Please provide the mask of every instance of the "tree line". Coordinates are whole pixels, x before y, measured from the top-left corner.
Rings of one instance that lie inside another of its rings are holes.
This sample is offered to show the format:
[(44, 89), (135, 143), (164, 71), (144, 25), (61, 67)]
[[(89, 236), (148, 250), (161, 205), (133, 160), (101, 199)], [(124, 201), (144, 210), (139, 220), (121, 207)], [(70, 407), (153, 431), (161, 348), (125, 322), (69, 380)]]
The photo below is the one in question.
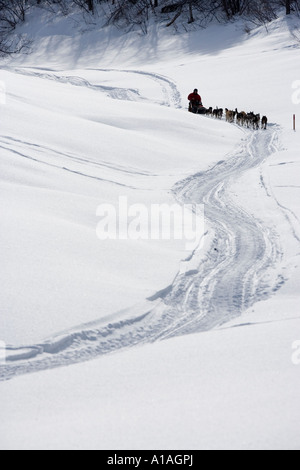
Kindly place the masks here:
[(257, 24), (266, 23), (276, 18), (279, 10), (284, 7), (287, 15), (296, 14), (300, 15), (300, 0), (0, 0), (0, 55), (6, 55), (27, 50), (29, 45), (28, 41), (14, 34), (17, 26), (25, 20), (31, 6), (37, 6), (41, 8), (52, 9), (54, 14), (58, 9), (64, 14), (68, 14), (76, 8), (84, 13), (85, 20), (89, 15), (103, 18), (103, 24), (113, 24), (120, 28), (133, 28), (138, 26), (146, 35), (150, 18), (164, 23), (168, 27), (180, 23), (184, 28), (192, 24), (204, 26), (214, 18), (220, 21), (229, 21), (238, 15), (250, 18)]
[[(209, 0), (122, 0), (73, 0), (73, 3), (88, 11), (93, 15), (98, 4), (109, 3), (113, 6), (113, 14), (119, 10), (125, 10), (135, 6), (138, 15), (143, 13), (147, 9), (154, 11), (160, 8), (162, 13), (177, 12), (186, 7), (188, 8), (191, 21), (193, 18), (193, 9), (198, 10), (214, 12), (222, 11), (229, 19), (238, 14), (263, 12), (264, 9), (266, 13), (271, 12), (274, 14), (278, 8), (285, 7), (287, 16), (294, 11), (299, 12), (299, 0)], [(37, 4), (48, 3), (64, 3), (66, 0), (37, 0)]]

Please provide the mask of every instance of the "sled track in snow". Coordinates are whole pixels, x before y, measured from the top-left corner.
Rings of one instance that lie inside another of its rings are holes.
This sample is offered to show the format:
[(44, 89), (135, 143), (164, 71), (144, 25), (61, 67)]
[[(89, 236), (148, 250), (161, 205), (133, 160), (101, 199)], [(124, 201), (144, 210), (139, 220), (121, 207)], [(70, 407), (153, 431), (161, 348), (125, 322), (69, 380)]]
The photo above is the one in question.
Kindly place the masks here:
[[(0, 136), (0, 148), (7, 151), (20, 158), (29, 160), (40, 165), (44, 165), (57, 170), (70, 173), (93, 180), (104, 182), (122, 187), (137, 189), (135, 186), (119, 182), (119, 174), (125, 174), (133, 179), (137, 174), (143, 176), (149, 176), (150, 173), (143, 172), (137, 169), (113, 164), (107, 161), (94, 161), (73, 154), (63, 153), (51, 148), (24, 141), (17, 140), (7, 136)], [(113, 171), (116, 175), (115, 180), (111, 179), (107, 179), (101, 176), (106, 169)]]
[(212, 235), (208, 246), (193, 253), (191, 260), (193, 269), (177, 276), (170, 292), (164, 300), (171, 316), (174, 305), (179, 310), (179, 315), (169, 330), (161, 333), (162, 338), (183, 334), (207, 330), (220, 325), (238, 316), (255, 303), (268, 297), (282, 286), (284, 279), (281, 274), (271, 283), (265, 280), (268, 269), (277, 265), (283, 259), (278, 234), (248, 213), (232, 199), (229, 189), (232, 183), (246, 171), (258, 166), (277, 149), (277, 130), (266, 133), (263, 131), (252, 133), (245, 142), (229, 160), (219, 162), (215, 167), (205, 173), (200, 173), (177, 184), (174, 189), (175, 196), (183, 203), (204, 203), (206, 220)]
[(108, 353), (174, 336), (208, 330), (236, 317), (256, 302), (269, 297), (279, 289), (285, 281), (281, 274), (271, 282), (266, 280), (267, 271), (281, 262), (282, 256), (277, 234), (252, 215), (248, 213), (233, 200), (229, 189), (236, 179), (250, 169), (260, 166), (267, 157), (278, 149), (278, 132), (275, 126), (271, 131), (246, 132), (246, 137), (236, 152), (207, 171), (199, 173), (177, 183), (173, 189), (176, 199), (184, 203), (204, 203), (209, 234), (203, 249), (195, 250), (185, 262), (186, 266), (185, 272), (178, 273), (172, 285), (152, 297), (144, 310), (128, 319), (106, 324), (95, 323), (83, 326), (64, 334), (35, 345), (7, 349), (6, 362), (0, 368), (0, 380), (6, 380), (17, 375), (84, 361)]
[[(22, 75), (58, 82), (64, 84), (68, 84), (79, 87), (84, 87), (95, 91), (99, 91), (104, 93), (112, 99), (133, 101), (137, 101), (147, 99), (142, 97), (137, 89), (115, 87), (91, 84), (88, 80), (78, 76), (64, 76), (54, 72), (46, 71), (45, 72), (15, 68), (12, 69), (8, 68), (6, 70)], [(136, 70), (110, 69), (89, 69), (107, 73), (113, 72), (118, 73), (140, 75), (157, 82), (160, 86), (163, 98), (160, 104), (167, 107), (181, 108), (181, 95), (177, 88), (175, 83), (168, 78), (160, 74)]]

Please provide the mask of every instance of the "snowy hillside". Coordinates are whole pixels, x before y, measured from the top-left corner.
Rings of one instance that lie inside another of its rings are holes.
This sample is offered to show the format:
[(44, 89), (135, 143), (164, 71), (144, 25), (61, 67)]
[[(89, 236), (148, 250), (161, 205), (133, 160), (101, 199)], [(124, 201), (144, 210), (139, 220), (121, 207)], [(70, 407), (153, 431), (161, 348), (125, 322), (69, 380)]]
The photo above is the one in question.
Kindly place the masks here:
[[(300, 254), (299, 131), (293, 132), (293, 114), (297, 114), (300, 102), (298, 67), (300, 46), (293, 33), (300, 25), (300, 20), (283, 16), (268, 25), (246, 33), (242, 21), (225, 25), (213, 24), (206, 30), (177, 35), (153, 24), (147, 36), (125, 35), (111, 28), (78, 33), (69, 18), (53, 18), (35, 8), (21, 32), (36, 37), (32, 54), (3, 61), (0, 69), (1, 113), (0, 148), (1, 230), (0, 357), (0, 448), (7, 449), (230, 449), (299, 449), (300, 331), (299, 300)], [(205, 209), (205, 223), (200, 244), (191, 249), (183, 237), (165, 239), (146, 237), (99, 240), (99, 208), (115, 207), (120, 222), (125, 203), (128, 211), (149, 211), (156, 205), (198, 205)], [(197, 86), (205, 106), (252, 111), (268, 117), (268, 130), (256, 130), (206, 116), (197, 116), (187, 112), (187, 95)]]

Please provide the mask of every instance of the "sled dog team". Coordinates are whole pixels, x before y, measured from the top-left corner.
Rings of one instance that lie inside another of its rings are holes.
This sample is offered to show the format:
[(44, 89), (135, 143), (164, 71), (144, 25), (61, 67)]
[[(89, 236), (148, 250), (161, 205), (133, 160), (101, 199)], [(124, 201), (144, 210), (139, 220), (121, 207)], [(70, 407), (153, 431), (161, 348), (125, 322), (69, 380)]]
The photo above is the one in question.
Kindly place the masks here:
[(243, 111), (239, 112), (236, 108), (235, 111), (229, 110), (226, 107), (225, 111), (226, 119), (227, 122), (234, 122), (235, 118), (236, 118), (236, 123), (243, 126), (246, 125), (249, 129), (250, 125), (254, 129), (259, 129), (260, 125), (262, 129), (266, 129), (267, 127), (268, 120), (266, 116), (260, 117), (260, 114), (256, 114), (252, 112), (247, 113)]
[(227, 108), (225, 108), (225, 113), (224, 112), (223, 108), (218, 108), (213, 109), (212, 107), (206, 108), (203, 106), (201, 97), (198, 93), (196, 88), (193, 93), (189, 94), (188, 98), (189, 102), (189, 111), (198, 114), (203, 114), (220, 119), (222, 119), (224, 114), (225, 116), (226, 122), (232, 123), (237, 122), (235, 123), (242, 126), (246, 125), (248, 128), (253, 127), (253, 129), (260, 129), (258, 128), (267, 129), (268, 119), (266, 115), (261, 118), (260, 114), (255, 114), (254, 112), (250, 112), (246, 113), (245, 111), (238, 112), (237, 107), (234, 111)]

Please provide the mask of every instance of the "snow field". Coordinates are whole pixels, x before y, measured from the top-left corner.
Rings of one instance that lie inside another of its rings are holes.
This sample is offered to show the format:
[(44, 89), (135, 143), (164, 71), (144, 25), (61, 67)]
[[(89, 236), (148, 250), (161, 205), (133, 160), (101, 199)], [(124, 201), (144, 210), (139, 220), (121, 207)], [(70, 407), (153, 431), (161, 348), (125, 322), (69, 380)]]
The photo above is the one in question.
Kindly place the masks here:
[(299, 319), (287, 321), (274, 321), (257, 324), (242, 324), (248, 320), (247, 315), (237, 327), (178, 338), (104, 357), (82, 364), (20, 377), (1, 384), (1, 446), (5, 448), (34, 449), (84, 449), (133, 450), (161, 448), (166, 450), (177, 449), (299, 449), (299, 367), (292, 364), (292, 343), (295, 331), (299, 331)]
[[(19, 376), (1, 384), (0, 446), (4, 448), (44, 449), (217, 449), (299, 449), (299, 366), (292, 362), (294, 341), (299, 340), (299, 133), (291, 131), (292, 115), (300, 109), (292, 98), (299, 50), (289, 32), (295, 19), (279, 18), (266, 29), (260, 27), (247, 36), (242, 25), (212, 26), (207, 30), (178, 36), (160, 32), (158, 41), (129, 35), (124, 39), (109, 31), (75, 36), (72, 29), (55, 26), (56, 36), (49, 36), (47, 28), (39, 33), (41, 39), (32, 56), (15, 60), (0, 71), (0, 80), (7, 84), (7, 99), (0, 136), (1, 154), (1, 217), (6, 230), (1, 235), (2, 280), (0, 327), (5, 343), (34, 347), (43, 344), (42, 356), (4, 365), (6, 377), (70, 362), (73, 353), (88, 359), (95, 333), (99, 333), (101, 353), (123, 348), (121, 352), (70, 366)], [(200, 198), (207, 186), (205, 197), (210, 208), (206, 249), (189, 255), (180, 242), (110, 244), (101, 245), (95, 235), (97, 205), (102, 202), (117, 203), (120, 194), (146, 205), (156, 202), (174, 202), (174, 196)], [(269, 115), (269, 131), (253, 133), (234, 125), (188, 114), (185, 109), (187, 93), (197, 85), (206, 105), (251, 110)], [(92, 39), (106, 44), (97, 55), (87, 46)], [(153, 311), (147, 298), (170, 285), (164, 294), (157, 295)], [(117, 335), (100, 337), (114, 321)], [(38, 31), (44, 19), (37, 16), (34, 23), (26, 28)], [(147, 339), (172, 338), (146, 346)], [(70, 338), (74, 340), (69, 349), (60, 350)], [(234, 295), (236, 286), (248, 295)], [(146, 313), (142, 322), (129, 322)]]

